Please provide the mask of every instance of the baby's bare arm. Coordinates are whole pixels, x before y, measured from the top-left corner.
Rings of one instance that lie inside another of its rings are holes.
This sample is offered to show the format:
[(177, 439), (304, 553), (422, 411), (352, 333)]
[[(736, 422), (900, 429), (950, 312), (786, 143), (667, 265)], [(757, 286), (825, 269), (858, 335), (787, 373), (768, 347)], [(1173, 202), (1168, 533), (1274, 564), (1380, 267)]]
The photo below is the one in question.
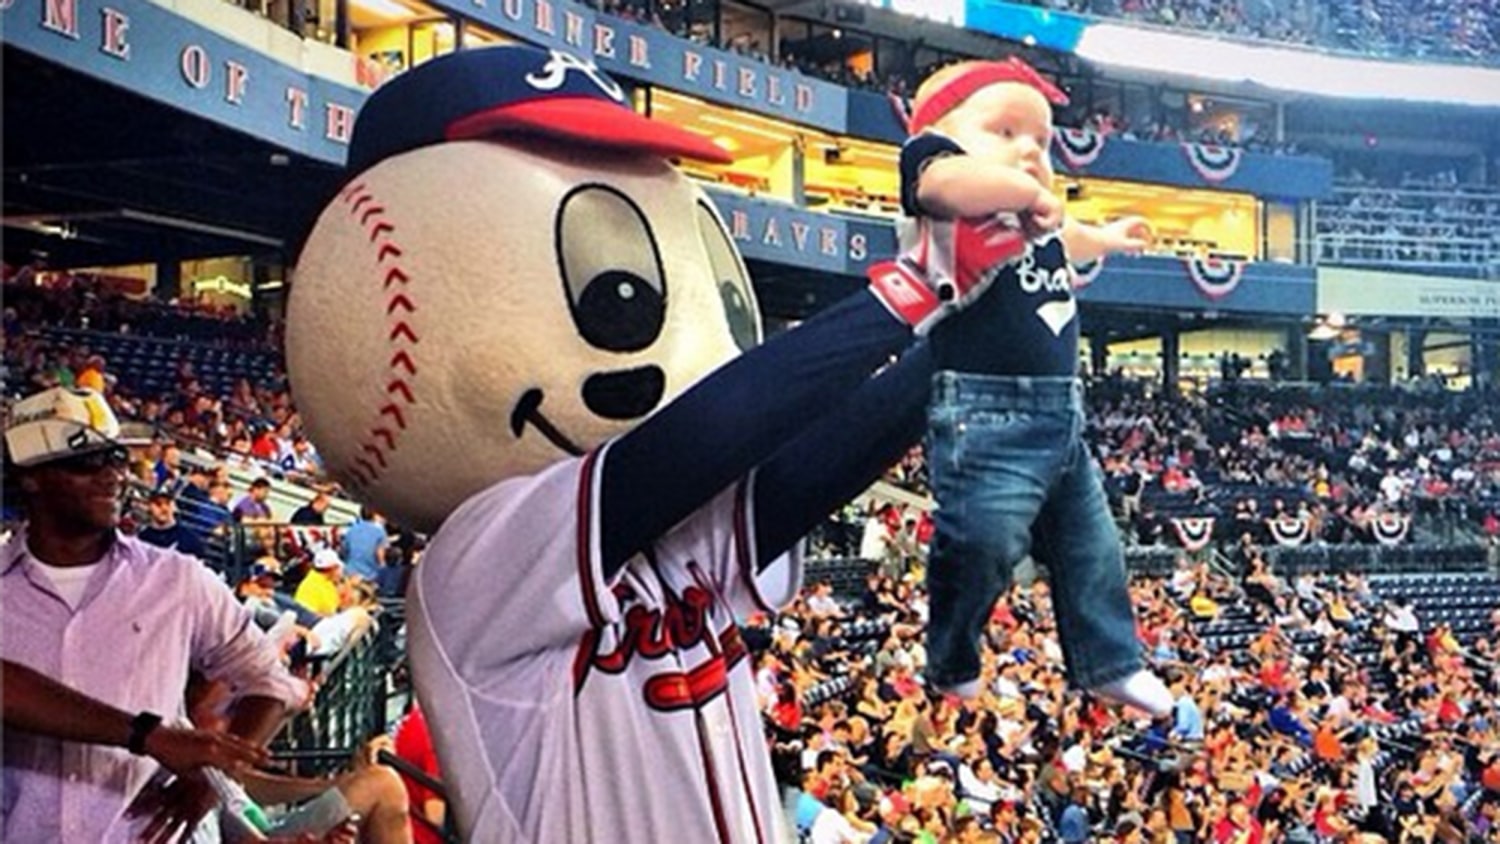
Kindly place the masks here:
[(984, 163), (973, 155), (953, 154), (934, 159), (923, 168), (918, 182), (917, 197), (923, 209), (934, 216), (947, 219), (986, 217), (998, 213), (1017, 213), (1031, 210), (1045, 191), (1035, 179), (1020, 169)]

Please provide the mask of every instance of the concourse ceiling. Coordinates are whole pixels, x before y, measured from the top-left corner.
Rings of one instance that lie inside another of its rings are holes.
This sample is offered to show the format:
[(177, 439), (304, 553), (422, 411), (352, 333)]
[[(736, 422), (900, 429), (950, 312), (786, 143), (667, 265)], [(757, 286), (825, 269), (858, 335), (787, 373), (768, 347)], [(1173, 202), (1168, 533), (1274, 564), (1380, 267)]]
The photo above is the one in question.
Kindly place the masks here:
[(280, 149), (204, 119), (85, 76), (6, 45), (3, 49), (3, 256), (14, 266), (38, 260), (53, 268), (117, 265), (227, 255), (292, 257), (307, 224), (338, 184), (338, 169)]

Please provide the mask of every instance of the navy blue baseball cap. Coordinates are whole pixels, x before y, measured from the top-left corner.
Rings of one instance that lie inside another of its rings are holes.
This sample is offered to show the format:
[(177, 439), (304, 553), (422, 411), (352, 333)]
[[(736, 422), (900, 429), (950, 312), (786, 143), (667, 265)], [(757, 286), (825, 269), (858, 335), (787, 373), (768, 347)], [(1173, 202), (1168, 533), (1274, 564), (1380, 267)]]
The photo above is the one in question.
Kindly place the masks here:
[(436, 58), (390, 80), (373, 93), (357, 115), (348, 160), (350, 171), (358, 173), (388, 157), (447, 141), (488, 138), (511, 133), (531, 134), (602, 147), (647, 151), (666, 156), (729, 164), (733, 157), (707, 138), (681, 128), (644, 117), (632, 110), (621, 87), (589, 60), (568, 53), (525, 45), (505, 45), (461, 50)]

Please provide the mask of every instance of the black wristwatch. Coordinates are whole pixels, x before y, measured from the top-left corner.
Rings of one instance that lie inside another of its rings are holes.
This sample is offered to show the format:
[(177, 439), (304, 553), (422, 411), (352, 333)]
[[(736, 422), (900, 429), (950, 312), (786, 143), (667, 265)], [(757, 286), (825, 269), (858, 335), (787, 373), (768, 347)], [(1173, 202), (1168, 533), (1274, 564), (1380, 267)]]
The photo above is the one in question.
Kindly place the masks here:
[(131, 720), (129, 735), (125, 747), (134, 755), (145, 755), (145, 743), (147, 738), (162, 722), (162, 717), (154, 713), (142, 711)]

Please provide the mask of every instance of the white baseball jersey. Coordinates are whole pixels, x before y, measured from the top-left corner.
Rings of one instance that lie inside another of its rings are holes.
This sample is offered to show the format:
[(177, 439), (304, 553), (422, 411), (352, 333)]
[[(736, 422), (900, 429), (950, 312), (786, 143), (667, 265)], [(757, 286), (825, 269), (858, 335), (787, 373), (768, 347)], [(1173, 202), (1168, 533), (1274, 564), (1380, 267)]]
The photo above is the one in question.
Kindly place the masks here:
[(449, 796), (465, 840), (477, 842), (778, 842), (784, 840), (781, 810), (755, 697), (751, 667), (735, 618), (791, 600), (799, 585), (801, 560), (792, 552), (754, 576), (750, 480), (726, 490), (628, 563), (612, 582), (606, 581), (600, 561), (599, 452), (555, 464), (534, 476), (505, 481), (469, 500), (444, 523), (414, 573), (408, 615), (414, 680), (429, 723)]

